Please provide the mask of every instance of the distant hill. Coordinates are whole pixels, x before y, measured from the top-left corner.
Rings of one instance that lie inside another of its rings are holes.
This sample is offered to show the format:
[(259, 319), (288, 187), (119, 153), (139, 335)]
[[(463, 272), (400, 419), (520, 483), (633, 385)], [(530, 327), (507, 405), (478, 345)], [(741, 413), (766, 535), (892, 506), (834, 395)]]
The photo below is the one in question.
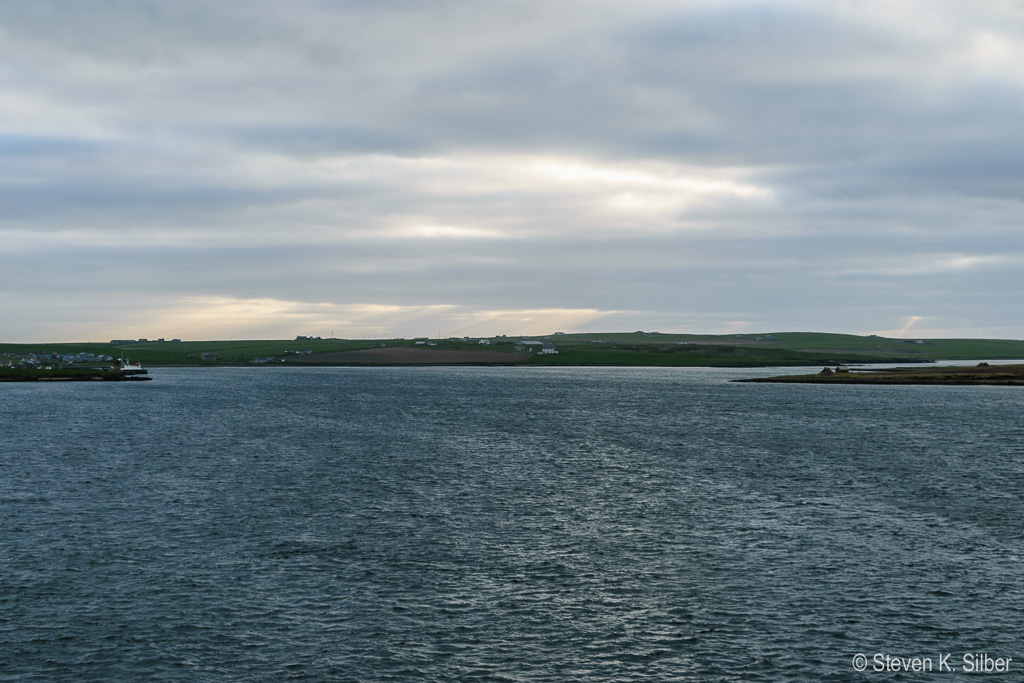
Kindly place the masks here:
[[(301, 338), (293, 340), (121, 341), (114, 343), (34, 344), (0, 344), (0, 364), (24, 362), (30, 356), (45, 364), (48, 354), (56, 365), (65, 357), (81, 354), (129, 359), (148, 365), (185, 366), (249, 365), (271, 366), (304, 365), (471, 364), (697, 366), (722, 367), (847, 364), (888, 362), (905, 363), (951, 360), (1024, 359), (1024, 341), (981, 339), (904, 339), (811, 332), (786, 332), (720, 335), (664, 334), (640, 331), (578, 334), (556, 333), (544, 336), (479, 338), (358, 340)], [(382, 349), (415, 349), (417, 353), (386, 351)]]

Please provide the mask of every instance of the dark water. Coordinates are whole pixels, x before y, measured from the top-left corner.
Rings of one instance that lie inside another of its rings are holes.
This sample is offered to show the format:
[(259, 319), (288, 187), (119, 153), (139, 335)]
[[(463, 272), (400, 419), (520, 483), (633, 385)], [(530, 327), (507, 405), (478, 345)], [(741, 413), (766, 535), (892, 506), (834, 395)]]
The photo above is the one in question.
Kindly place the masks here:
[(940, 659), (962, 670), (964, 652), (1014, 659), (1003, 681), (1024, 677), (1024, 418), (1024, 389), (1003, 388), (734, 385), (725, 380), (761, 371), (649, 369), (329, 369), (155, 370), (153, 383), (0, 385), (0, 680), (687, 681), (932, 680), (937, 674), (856, 673), (851, 662), (856, 653)]

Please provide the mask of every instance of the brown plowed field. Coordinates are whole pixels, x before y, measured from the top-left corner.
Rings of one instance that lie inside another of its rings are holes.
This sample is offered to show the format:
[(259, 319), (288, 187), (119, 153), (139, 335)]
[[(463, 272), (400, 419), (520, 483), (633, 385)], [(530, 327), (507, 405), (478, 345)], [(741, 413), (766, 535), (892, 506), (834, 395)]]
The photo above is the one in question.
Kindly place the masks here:
[(315, 354), (288, 359), (288, 364), (342, 364), (359, 363), (430, 364), (497, 363), (512, 363), (528, 358), (530, 354), (501, 352), (499, 351), (455, 350), (420, 348), (394, 347), (396, 348), (379, 348)]

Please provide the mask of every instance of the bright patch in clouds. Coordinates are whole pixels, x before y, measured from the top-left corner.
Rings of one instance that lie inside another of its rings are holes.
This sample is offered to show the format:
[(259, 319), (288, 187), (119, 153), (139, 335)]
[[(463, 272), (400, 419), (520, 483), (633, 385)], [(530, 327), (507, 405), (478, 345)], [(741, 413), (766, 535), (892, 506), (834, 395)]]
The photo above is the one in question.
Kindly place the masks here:
[(363, 303), (334, 303), (287, 301), (275, 299), (245, 299), (225, 297), (193, 297), (178, 301), (167, 309), (151, 314), (148, 326), (163, 329), (180, 330), (182, 338), (202, 338), (214, 329), (216, 338), (247, 336), (287, 338), (297, 335), (353, 337), (368, 336), (384, 337), (393, 336), (392, 328), (399, 328), (407, 324), (430, 320), (455, 307), (447, 305), (404, 306)]
[(405, 228), (400, 234), (402, 236), (432, 239), (450, 239), (454, 240), (463, 239), (475, 240), (480, 239), (508, 239), (512, 236), (496, 230), (471, 227), (464, 227), (448, 225), (422, 225)]
[(152, 337), (171, 336), (161, 330), (174, 330), (174, 336), (187, 339), (264, 337), (289, 338), (299, 335), (347, 338), (383, 338), (425, 336), (486, 336), (528, 334), (547, 334), (562, 328), (569, 330), (582, 328), (616, 312), (584, 309), (475, 310), (468, 307), (448, 304), (404, 305), (284, 301), (276, 299), (244, 299), (212, 296), (189, 298), (173, 302), (163, 309), (153, 311), (120, 332), (125, 337), (146, 336), (139, 330), (154, 330)]
[(760, 187), (728, 177), (739, 173), (709, 168), (705, 169), (673, 167), (662, 165), (658, 172), (611, 165), (604, 165), (570, 160), (540, 159), (531, 163), (529, 168), (538, 179), (586, 187), (600, 187), (614, 190), (645, 191), (676, 194), (680, 196), (725, 195), (749, 199), (765, 199), (773, 197), (769, 188)]
[(549, 334), (556, 331), (579, 331), (617, 312), (592, 309), (527, 309), (525, 310), (489, 310), (453, 311), (450, 318), (453, 325), (461, 331), (457, 333), (476, 336), (493, 336), (497, 334), (530, 334), (534, 335)]
[(899, 277), (926, 276), (1008, 268), (1019, 268), (1024, 266), (1024, 256), (1019, 255), (920, 254), (890, 259), (892, 263), (866, 267), (852, 268), (841, 271), (839, 275), (854, 275), (863, 276), (879, 275)]

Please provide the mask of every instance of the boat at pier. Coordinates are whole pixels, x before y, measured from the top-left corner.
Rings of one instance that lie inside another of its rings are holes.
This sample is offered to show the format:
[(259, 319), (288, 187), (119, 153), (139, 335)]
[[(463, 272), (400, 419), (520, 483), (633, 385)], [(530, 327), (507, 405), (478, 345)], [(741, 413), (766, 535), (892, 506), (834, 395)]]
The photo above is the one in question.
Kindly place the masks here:
[(142, 368), (141, 363), (136, 362), (134, 364), (124, 361), (120, 368), (120, 372), (125, 375), (148, 375), (148, 370)]

